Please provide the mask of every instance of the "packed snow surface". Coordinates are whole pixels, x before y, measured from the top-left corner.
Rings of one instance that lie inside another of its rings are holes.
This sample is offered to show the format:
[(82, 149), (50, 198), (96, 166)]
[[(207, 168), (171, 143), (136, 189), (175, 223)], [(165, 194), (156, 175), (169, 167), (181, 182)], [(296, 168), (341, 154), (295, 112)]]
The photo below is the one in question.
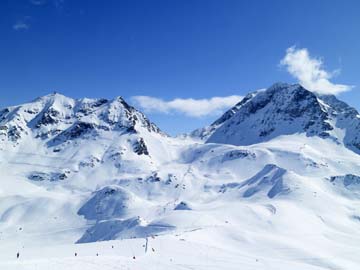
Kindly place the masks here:
[(0, 110), (0, 269), (78, 269), (300, 269), (360, 269), (360, 155), (359, 117), (357, 111), (331, 96), (317, 96), (298, 85), (276, 84), (268, 89), (250, 94), (210, 126), (179, 138), (168, 137), (142, 114), (119, 97), (113, 100), (97, 99), (76, 100), (57, 94), (41, 97), (29, 103)]

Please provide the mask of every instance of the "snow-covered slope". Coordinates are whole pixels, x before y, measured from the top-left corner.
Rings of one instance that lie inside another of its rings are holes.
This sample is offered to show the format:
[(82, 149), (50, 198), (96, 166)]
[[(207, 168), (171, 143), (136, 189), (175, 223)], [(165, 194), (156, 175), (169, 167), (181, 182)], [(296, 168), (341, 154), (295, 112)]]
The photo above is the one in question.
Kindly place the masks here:
[[(297, 85), (277, 84), (267, 90), (251, 93), (211, 126), (195, 133), (208, 141), (193, 140), (189, 138), (172, 138), (163, 133), (141, 113), (120, 98), (109, 101), (102, 99), (86, 99), (76, 100), (57, 94), (48, 95), (26, 104), (0, 110), (0, 269), (240, 269), (303, 269), (358, 269), (360, 264), (359, 253), (360, 229), (360, 156), (357, 149), (359, 117), (356, 111), (334, 97), (319, 97)], [(21, 258), (15, 258), (18, 251)]]

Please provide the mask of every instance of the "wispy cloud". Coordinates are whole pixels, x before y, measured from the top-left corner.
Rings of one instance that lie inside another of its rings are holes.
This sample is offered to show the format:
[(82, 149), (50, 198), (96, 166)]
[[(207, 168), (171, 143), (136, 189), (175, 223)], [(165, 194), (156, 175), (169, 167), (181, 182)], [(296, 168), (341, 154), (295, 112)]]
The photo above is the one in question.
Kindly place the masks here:
[(60, 9), (60, 11), (63, 7), (65, 0), (29, 0), (30, 3), (36, 6), (42, 6), (48, 3), (52, 5), (57, 9)]
[(288, 72), (297, 79), (299, 80), (299, 83), (309, 90), (316, 92), (320, 94), (338, 94), (350, 90), (354, 87), (350, 85), (332, 83), (330, 79), (339, 74), (341, 70), (338, 70), (331, 72), (325, 70), (324, 68), (322, 59), (311, 57), (308, 50), (305, 48), (299, 49), (295, 47), (291, 47), (286, 50), (286, 56), (281, 60), (280, 64), (286, 67)]
[[(56, 9), (61, 13), (63, 10), (65, 0), (27, 0), (30, 4), (34, 6), (34, 8), (39, 8), (43, 7), (50, 6)], [(30, 28), (30, 24), (29, 21), (31, 21), (32, 17), (28, 16), (26, 16), (22, 18), (24, 19), (19, 20), (13, 25), (13, 29), (17, 31), (22, 30), (26, 30)]]
[(30, 28), (30, 25), (27, 23), (23, 21), (18, 21), (13, 25), (13, 29), (17, 31), (24, 30), (26, 30)]
[(190, 98), (186, 99), (178, 98), (168, 101), (158, 98), (147, 96), (135, 96), (130, 99), (146, 112), (171, 113), (176, 113), (183, 114), (190, 117), (202, 117), (212, 115), (216, 115), (221, 114), (224, 110), (228, 109), (238, 103), (242, 98), (241, 96), (233, 95), (234, 96), (220, 97), (214, 97), (207, 99), (194, 99)]
[(30, 3), (34, 5), (40, 6), (46, 4), (47, 0), (29, 0)]

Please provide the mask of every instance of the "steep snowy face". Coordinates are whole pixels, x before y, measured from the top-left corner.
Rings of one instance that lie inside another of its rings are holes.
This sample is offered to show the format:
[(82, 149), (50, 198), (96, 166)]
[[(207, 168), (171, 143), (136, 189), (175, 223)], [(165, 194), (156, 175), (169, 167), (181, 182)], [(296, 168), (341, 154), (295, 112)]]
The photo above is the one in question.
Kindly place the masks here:
[(244, 103), (245, 103), (257, 94), (257, 92), (252, 92), (254, 93), (249, 93), (246, 97), (242, 98), (244, 99), (238, 103), (233, 107), (226, 112), (218, 119), (208, 127), (200, 128), (193, 131), (190, 135), (191, 137), (195, 138), (199, 138), (202, 140), (206, 140), (221, 126), (228, 120), (234, 116), (239, 110)]
[(332, 95), (322, 96), (320, 98), (325, 105), (328, 114), (335, 124), (335, 127), (341, 131), (337, 137), (346, 147), (359, 154), (360, 154), (360, 116), (357, 110), (351, 107), (344, 102), (340, 101), (336, 97)]
[(277, 166), (273, 164), (267, 164), (263, 169), (254, 176), (247, 180), (242, 183), (230, 183), (222, 185), (219, 192), (225, 193), (230, 190), (234, 190), (235, 189), (239, 191), (243, 188), (245, 189), (243, 192), (242, 197), (246, 198), (254, 196), (257, 193), (261, 193), (263, 190), (268, 189), (266, 196), (273, 198), (277, 195), (282, 194), (286, 194), (290, 192), (290, 188), (286, 186), (283, 182), (283, 177), (286, 172), (286, 170)]
[(330, 138), (338, 142), (343, 143), (349, 148), (356, 152), (360, 152), (360, 140), (357, 135), (360, 130), (360, 119), (357, 111), (346, 104), (338, 100), (333, 96), (318, 96), (297, 84), (293, 85), (278, 83), (267, 89), (267, 90), (255, 92), (248, 95), (239, 103), (211, 125), (206, 131), (205, 137), (209, 143), (221, 143), (237, 145), (249, 145), (270, 140), (281, 135), (287, 135), (299, 133), (304, 133), (308, 136), (318, 136), (322, 138)]
[[(33, 139), (39, 141), (46, 142), (48, 147), (56, 146), (71, 141), (81, 138), (95, 137), (99, 134), (114, 131), (118, 133), (140, 134), (145, 133), (156, 133), (165, 136), (158, 127), (149, 121), (143, 114), (127, 104), (121, 97), (115, 98), (114, 100), (100, 99), (84, 99), (76, 100), (55, 93), (37, 99), (32, 102), (23, 105), (6, 108), (0, 111), (0, 147), (20, 145)], [(143, 146), (143, 141), (139, 138), (139, 147)], [(147, 152), (139, 149), (141, 153)]]

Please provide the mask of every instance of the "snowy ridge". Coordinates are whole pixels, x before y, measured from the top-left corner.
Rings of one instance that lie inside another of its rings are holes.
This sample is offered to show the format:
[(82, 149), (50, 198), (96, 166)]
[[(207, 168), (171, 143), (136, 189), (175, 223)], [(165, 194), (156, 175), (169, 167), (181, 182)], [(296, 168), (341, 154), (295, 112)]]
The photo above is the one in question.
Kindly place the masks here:
[(0, 121), (1, 139), (3, 147), (10, 144), (11, 141), (14, 146), (21, 144), (27, 137), (32, 137), (44, 141), (50, 146), (59, 145), (85, 136), (92, 137), (108, 131), (116, 131), (120, 133), (140, 133), (146, 131), (150, 133), (157, 133), (165, 136), (158, 127), (149, 121), (143, 114), (127, 104), (120, 96), (113, 100), (99, 99), (87, 99), (75, 100), (64, 96), (60, 94), (55, 93), (37, 99), (30, 103), (3, 109), (0, 113)]
[(277, 195), (282, 194), (286, 194), (290, 192), (290, 188), (285, 187), (283, 181), (283, 176), (287, 171), (272, 164), (268, 164), (259, 172), (254, 176), (247, 180), (242, 183), (230, 183), (222, 185), (219, 192), (225, 193), (229, 190), (236, 188), (237, 189), (246, 188), (242, 195), (245, 198), (250, 197), (261, 191), (268, 186), (270, 187), (266, 194), (269, 198), (273, 198)]

